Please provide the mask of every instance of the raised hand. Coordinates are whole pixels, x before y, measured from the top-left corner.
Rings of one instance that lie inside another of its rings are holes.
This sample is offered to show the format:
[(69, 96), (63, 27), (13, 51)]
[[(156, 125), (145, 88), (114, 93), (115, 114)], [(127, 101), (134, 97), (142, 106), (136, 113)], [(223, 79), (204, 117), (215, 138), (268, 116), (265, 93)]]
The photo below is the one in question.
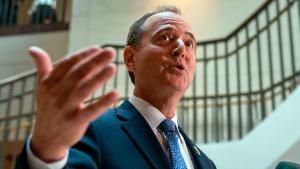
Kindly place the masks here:
[(37, 47), (30, 47), (29, 52), (35, 61), (37, 69), (38, 81), (36, 97), (36, 107), (37, 105), (36, 119), (33, 131), (31, 143), (31, 148), (35, 155), (46, 162), (50, 162), (62, 159), (65, 155), (67, 149), (79, 141), (86, 130), (90, 122), (106, 111), (110, 107), (118, 101), (118, 94), (116, 90), (111, 91), (104, 95), (98, 100), (92, 104), (88, 105), (83, 104), (85, 100), (115, 74), (116, 70), (115, 65), (111, 63), (115, 55), (115, 51), (110, 48), (106, 48), (102, 49), (97, 47), (90, 47), (77, 52), (68, 56), (62, 60), (53, 67), (49, 55), (43, 50)]

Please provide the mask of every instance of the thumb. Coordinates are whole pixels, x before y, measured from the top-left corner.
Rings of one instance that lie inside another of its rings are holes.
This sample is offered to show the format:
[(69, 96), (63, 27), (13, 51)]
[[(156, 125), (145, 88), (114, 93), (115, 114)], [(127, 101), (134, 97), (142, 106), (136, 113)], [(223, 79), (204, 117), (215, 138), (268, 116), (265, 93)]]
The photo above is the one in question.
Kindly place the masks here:
[(32, 57), (34, 59), (37, 69), (38, 78), (41, 79), (42, 79), (48, 74), (52, 71), (52, 64), (51, 59), (47, 52), (46, 52), (42, 49), (38, 47), (34, 46), (33, 46), (29, 48), (29, 53)]

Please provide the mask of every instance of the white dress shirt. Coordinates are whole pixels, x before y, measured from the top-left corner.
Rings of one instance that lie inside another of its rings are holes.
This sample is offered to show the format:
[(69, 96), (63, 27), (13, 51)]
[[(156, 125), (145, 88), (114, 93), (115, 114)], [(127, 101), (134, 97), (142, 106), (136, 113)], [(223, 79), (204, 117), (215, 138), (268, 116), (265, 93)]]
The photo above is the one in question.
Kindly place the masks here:
[[(160, 111), (147, 102), (135, 96), (131, 96), (133, 97), (130, 97), (129, 102), (139, 111), (151, 128), (153, 132), (162, 146), (169, 159), (170, 159), (169, 150), (169, 149), (166, 142), (165, 136), (161, 130), (159, 128), (159, 124), (165, 119), (166, 119)], [(27, 142), (26, 148), (28, 159), (28, 161), (30, 169), (61, 169), (66, 165), (68, 157), (69, 151), (67, 151), (66, 156), (61, 160), (55, 162), (49, 163), (44, 162), (34, 155), (30, 147), (30, 141), (31, 137), (30, 136)], [(177, 131), (180, 137), (179, 138), (179, 145), (181, 153), (188, 168), (189, 169), (194, 169), (194, 164), (192, 160), (191, 155), (187, 147), (183, 137), (180, 133), (178, 129), (177, 122), (177, 115), (176, 115), (171, 119), (176, 125)]]
[(30, 169), (61, 169), (66, 165), (69, 153), (69, 151), (67, 151), (65, 157), (61, 160), (55, 162), (49, 163), (47, 163), (43, 161), (36, 156), (35, 156), (30, 147), (31, 137), (31, 135), (28, 139), (27, 143), (26, 148), (28, 163)]
[[(147, 122), (156, 136), (158, 140), (162, 146), (169, 159), (170, 159), (169, 147), (168, 147), (166, 142), (166, 138), (162, 131), (159, 128), (160, 123), (164, 120), (166, 119), (162, 113), (157, 109), (147, 102), (135, 96), (133, 96), (129, 98), (129, 102), (134, 105), (135, 108), (137, 109)], [(177, 120), (177, 115), (175, 112), (175, 116), (171, 119), (176, 125), (176, 128), (179, 135), (179, 143), (180, 151), (183, 157), (188, 169), (194, 169), (194, 165), (192, 160), (191, 155), (186, 145), (185, 141), (183, 137), (180, 133), (178, 129)]]

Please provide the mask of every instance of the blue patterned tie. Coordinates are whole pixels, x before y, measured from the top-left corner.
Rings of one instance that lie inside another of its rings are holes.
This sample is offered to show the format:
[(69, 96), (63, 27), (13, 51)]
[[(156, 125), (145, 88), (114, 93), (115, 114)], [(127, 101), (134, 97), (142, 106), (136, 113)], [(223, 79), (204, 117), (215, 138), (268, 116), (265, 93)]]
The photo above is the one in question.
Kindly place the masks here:
[(180, 151), (180, 148), (178, 142), (178, 136), (176, 130), (176, 124), (171, 120), (166, 119), (162, 121), (160, 125), (161, 129), (164, 133), (166, 137), (166, 140), (170, 150), (171, 160), (173, 168), (174, 169), (187, 169), (187, 167), (184, 160), (182, 155)]

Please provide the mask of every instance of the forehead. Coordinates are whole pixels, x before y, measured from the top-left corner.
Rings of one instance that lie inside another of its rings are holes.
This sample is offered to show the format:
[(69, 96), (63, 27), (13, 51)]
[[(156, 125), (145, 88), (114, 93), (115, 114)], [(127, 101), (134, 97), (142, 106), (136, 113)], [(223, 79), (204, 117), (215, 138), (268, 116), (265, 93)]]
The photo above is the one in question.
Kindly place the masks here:
[(173, 25), (177, 27), (178, 28), (183, 29), (183, 31), (187, 31), (192, 32), (191, 29), (191, 27), (187, 22), (182, 16), (172, 12), (160, 12), (149, 17), (145, 22), (143, 26), (143, 29), (146, 31), (153, 30), (153, 31), (161, 28), (166, 26), (167, 25)]

